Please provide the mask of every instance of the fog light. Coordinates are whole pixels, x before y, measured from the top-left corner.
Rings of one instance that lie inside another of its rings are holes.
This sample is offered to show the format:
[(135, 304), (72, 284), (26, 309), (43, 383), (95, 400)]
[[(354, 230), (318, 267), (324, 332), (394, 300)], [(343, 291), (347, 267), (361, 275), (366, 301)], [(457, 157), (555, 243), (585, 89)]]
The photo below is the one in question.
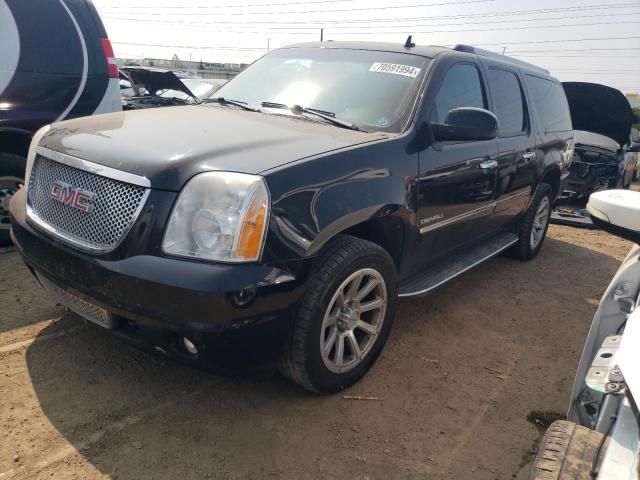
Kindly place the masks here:
[(198, 354), (198, 350), (194, 344), (187, 338), (183, 337), (182, 341), (185, 348), (190, 354), (194, 355)]

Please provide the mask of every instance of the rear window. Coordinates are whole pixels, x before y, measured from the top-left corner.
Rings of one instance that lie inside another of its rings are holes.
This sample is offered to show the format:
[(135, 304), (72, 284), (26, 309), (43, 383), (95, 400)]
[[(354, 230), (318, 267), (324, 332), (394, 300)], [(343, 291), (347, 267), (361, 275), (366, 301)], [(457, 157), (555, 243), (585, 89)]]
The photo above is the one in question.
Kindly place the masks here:
[(572, 126), (569, 108), (563, 88), (560, 84), (550, 80), (531, 75), (525, 75), (525, 81), (535, 104), (535, 109), (540, 120), (542, 130), (546, 133), (572, 130)]
[(493, 92), (494, 110), (499, 122), (499, 132), (501, 137), (515, 136), (524, 132), (527, 126), (521, 86), (517, 76), (512, 72), (495, 68), (489, 68), (489, 81)]

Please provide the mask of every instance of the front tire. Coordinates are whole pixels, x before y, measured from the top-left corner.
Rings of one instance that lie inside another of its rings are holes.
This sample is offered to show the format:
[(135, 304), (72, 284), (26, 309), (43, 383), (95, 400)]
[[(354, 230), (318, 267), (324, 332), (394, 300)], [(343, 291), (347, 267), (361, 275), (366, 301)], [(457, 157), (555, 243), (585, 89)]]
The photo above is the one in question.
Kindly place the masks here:
[(26, 160), (22, 157), (18, 155), (7, 153), (0, 153), (0, 247), (11, 246), (10, 229), (9, 204), (12, 197), (24, 183), (25, 166)]
[(538, 187), (531, 203), (520, 222), (516, 233), (519, 238), (518, 242), (508, 250), (508, 254), (512, 257), (521, 260), (531, 260), (537, 255), (542, 247), (548, 229), (553, 198), (551, 187), (545, 183), (541, 183)]
[(280, 369), (285, 376), (310, 391), (326, 394), (341, 390), (357, 382), (372, 366), (387, 340), (395, 313), (397, 294), (395, 265), (386, 251), (376, 244), (353, 237), (341, 235), (331, 241), (316, 259), (305, 290), (290, 343), (281, 360)]

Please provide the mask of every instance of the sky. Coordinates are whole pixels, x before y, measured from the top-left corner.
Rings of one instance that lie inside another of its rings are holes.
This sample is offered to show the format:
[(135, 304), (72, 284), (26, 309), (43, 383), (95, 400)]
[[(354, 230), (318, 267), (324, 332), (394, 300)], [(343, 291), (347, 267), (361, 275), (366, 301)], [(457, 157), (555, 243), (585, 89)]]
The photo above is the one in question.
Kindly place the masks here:
[(322, 27), (325, 40), (353, 40), (403, 43), (409, 33), (416, 44), (451, 46), (462, 43), (507, 54), (545, 68), (562, 81), (582, 81), (606, 84), (626, 92), (640, 92), (640, 0), (465, 0), (246, 0), (242, 3), (236, 0), (94, 0), (112, 42), (117, 57), (132, 58), (171, 58), (175, 53), (183, 60), (240, 63), (250, 63), (272, 49), (295, 43), (319, 40)]

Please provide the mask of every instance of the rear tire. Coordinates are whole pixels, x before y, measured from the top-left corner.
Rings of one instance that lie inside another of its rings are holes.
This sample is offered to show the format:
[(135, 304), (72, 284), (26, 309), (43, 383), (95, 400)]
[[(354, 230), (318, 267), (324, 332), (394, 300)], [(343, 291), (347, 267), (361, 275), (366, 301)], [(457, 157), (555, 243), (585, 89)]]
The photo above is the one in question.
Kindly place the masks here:
[(7, 153), (0, 153), (0, 248), (12, 245), (10, 234), (9, 202), (17, 190), (24, 182), (26, 159), (18, 155)]
[(533, 199), (529, 207), (518, 225), (516, 232), (519, 238), (518, 242), (507, 251), (507, 255), (520, 260), (531, 260), (538, 254), (544, 242), (548, 228), (553, 200), (552, 190), (549, 184), (544, 183), (540, 183), (536, 191)]
[(568, 421), (556, 421), (550, 425), (542, 441), (530, 475), (529, 480), (592, 480), (591, 471), (593, 461), (603, 434)]
[(377, 244), (350, 236), (340, 235), (329, 242), (314, 262), (314, 266), (308, 280), (289, 345), (281, 358), (280, 370), (283, 375), (310, 391), (325, 394), (341, 390), (357, 382), (372, 366), (387, 340), (395, 313), (397, 291), (395, 266), (389, 254)]

